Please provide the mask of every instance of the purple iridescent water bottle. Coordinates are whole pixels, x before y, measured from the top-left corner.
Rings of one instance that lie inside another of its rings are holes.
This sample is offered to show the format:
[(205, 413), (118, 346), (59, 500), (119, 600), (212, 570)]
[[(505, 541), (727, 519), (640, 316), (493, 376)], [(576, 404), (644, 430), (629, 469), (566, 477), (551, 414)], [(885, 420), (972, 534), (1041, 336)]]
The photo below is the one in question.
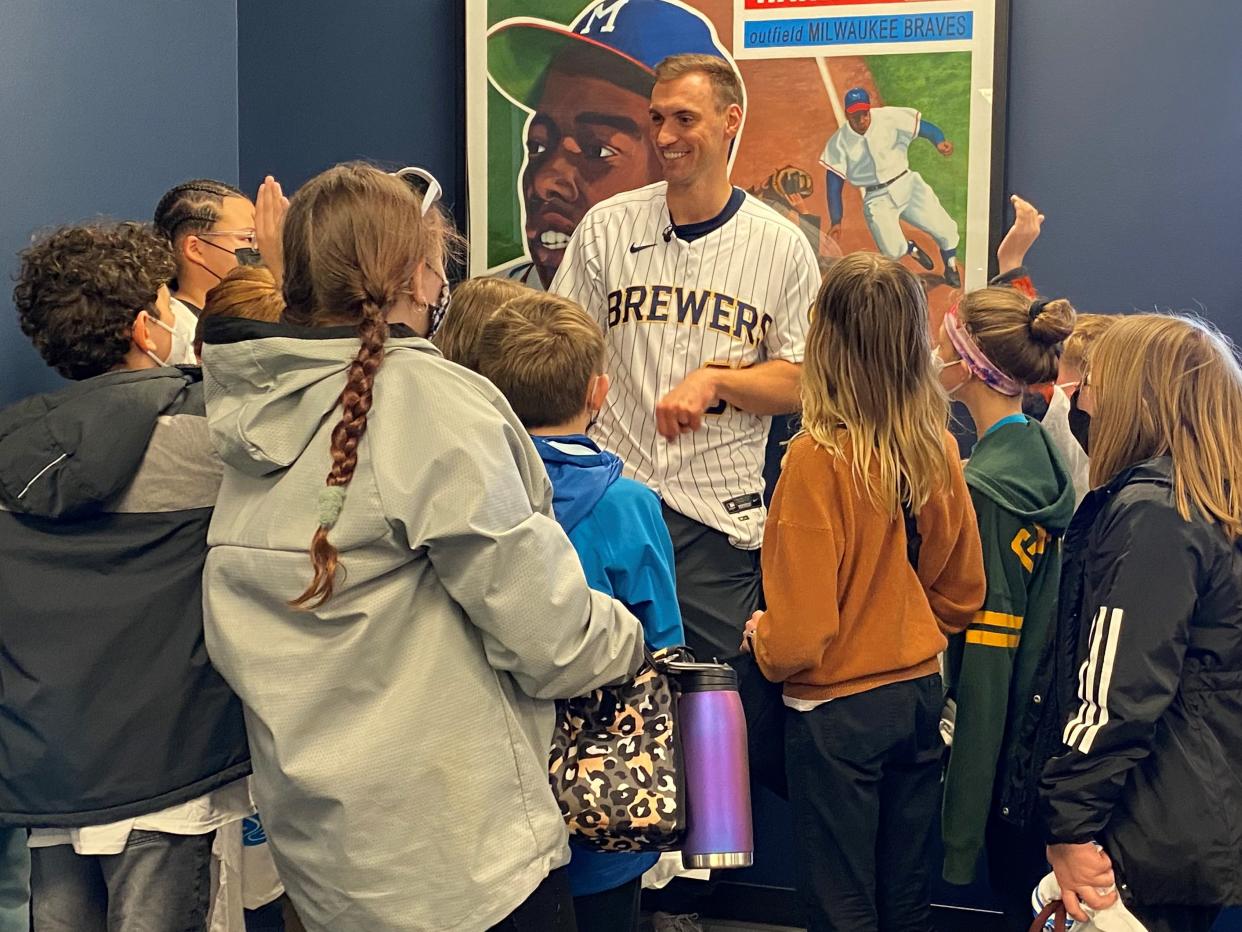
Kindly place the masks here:
[(746, 721), (738, 691), (737, 671), (724, 663), (669, 663), (668, 671), (676, 677), (680, 693), (678, 716), (684, 767), (688, 828), (682, 853), (686, 868), (731, 868), (751, 866), (753, 859), (753, 843)]

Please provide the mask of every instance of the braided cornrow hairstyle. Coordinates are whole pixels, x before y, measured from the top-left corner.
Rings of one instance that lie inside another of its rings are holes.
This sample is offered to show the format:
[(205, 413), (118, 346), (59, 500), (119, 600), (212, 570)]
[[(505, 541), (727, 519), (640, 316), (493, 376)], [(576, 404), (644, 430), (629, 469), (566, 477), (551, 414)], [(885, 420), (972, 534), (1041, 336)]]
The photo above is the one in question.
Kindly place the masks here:
[[(182, 261), (178, 244), (186, 235), (207, 232), (219, 220), (224, 199), (229, 197), (248, 198), (241, 190), (224, 182), (213, 179), (194, 179), (177, 184), (162, 196), (155, 209), (153, 223), (155, 229), (165, 237), (173, 248), (174, 255), (179, 265)], [(175, 291), (175, 278), (172, 283)]]
[(232, 185), (212, 179), (195, 179), (178, 184), (162, 196), (154, 212), (153, 225), (172, 243), (184, 234), (208, 230), (220, 217), (220, 209), (226, 197), (247, 198), (244, 193)]
[(434, 245), (435, 229), (422, 217), (418, 197), (402, 181), (364, 164), (346, 164), (330, 169), (304, 185), (292, 199), (285, 221), (284, 231), (286, 322), (306, 326), (356, 324), (360, 347), (348, 369), (346, 384), (340, 395), (341, 417), (331, 434), (331, 465), (320, 500), (320, 522), (309, 547), (314, 576), (306, 590), (289, 604), (296, 608), (315, 609), (332, 597), (340, 560), (329, 536), (358, 463), (358, 452), (372, 407), (374, 382), (383, 361), (389, 329), (385, 315), (389, 306), (410, 291), (420, 263)]

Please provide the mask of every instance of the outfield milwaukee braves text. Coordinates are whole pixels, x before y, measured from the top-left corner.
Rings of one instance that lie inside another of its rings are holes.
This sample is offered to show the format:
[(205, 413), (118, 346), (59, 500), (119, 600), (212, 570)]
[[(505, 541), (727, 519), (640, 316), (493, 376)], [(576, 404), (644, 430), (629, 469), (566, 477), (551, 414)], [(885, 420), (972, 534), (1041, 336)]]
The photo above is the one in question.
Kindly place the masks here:
[(969, 40), (973, 34), (973, 12), (963, 12), (876, 16), (832, 17), (754, 22), (747, 22), (745, 26), (745, 44), (747, 48), (865, 44)]
[[(836, 6), (855, 4), (860, 0), (745, 0), (745, 8), (749, 10), (754, 9), (765, 10), (778, 8)], [(907, 2), (907, 0), (866, 0), (871, 3), (898, 3)]]
[(773, 321), (773, 316), (731, 296), (712, 291), (662, 285), (646, 286), (639, 285), (608, 292), (608, 329), (630, 322), (662, 323), (675, 319), (678, 324), (702, 325), (706, 314), (706, 328), (753, 346), (762, 344)]

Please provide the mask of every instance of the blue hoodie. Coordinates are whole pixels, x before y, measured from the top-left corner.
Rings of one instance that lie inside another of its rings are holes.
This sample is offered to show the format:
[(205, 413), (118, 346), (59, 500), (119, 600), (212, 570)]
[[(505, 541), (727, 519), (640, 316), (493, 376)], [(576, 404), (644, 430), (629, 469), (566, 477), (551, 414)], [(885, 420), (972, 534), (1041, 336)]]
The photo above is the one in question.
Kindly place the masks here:
[[(661, 513), (659, 496), (641, 483), (622, 477), (622, 460), (613, 454), (602, 450), (584, 434), (556, 437), (532, 436), (553, 486), (553, 511), (577, 552), (590, 587), (620, 600), (642, 623), (647, 644), (652, 650), (685, 643), (676, 590), (672, 542)], [(572, 895), (581, 896), (614, 889), (646, 871), (659, 859), (657, 853), (629, 854), (604, 852), (575, 844), (569, 870)]]

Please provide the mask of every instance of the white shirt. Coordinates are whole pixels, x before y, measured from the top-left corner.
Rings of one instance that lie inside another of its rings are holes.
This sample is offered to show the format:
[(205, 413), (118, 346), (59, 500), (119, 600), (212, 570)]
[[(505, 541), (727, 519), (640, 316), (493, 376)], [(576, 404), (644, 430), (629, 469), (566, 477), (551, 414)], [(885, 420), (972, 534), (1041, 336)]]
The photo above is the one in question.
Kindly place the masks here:
[(112, 855), (122, 853), (133, 830), (182, 835), (203, 835), (253, 814), (255, 809), (250, 796), (248, 778), (242, 778), (192, 800), (146, 815), (106, 824), (73, 828), (37, 828), (30, 831), (28, 846), (34, 848), (71, 844), (78, 855)]
[(197, 328), (198, 317), (185, 303), (176, 298), (170, 298), (170, 306), (174, 314), (174, 330), (183, 336), (186, 349), (183, 359), (168, 359), (168, 365), (198, 365), (198, 361), (193, 349)]
[(908, 169), (908, 147), (919, 134), (920, 112), (911, 108), (893, 107), (879, 107), (871, 110), (871, 123), (866, 133), (859, 136), (848, 123), (842, 125), (827, 142), (820, 159), (822, 165), (856, 187), (865, 187), (890, 182)]
[(714, 230), (688, 242), (672, 234), (664, 181), (604, 200), (589, 211), (575, 231), (550, 290), (579, 302), (604, 330), (607, 349), (606, 368), (613, 386), (595, 432), (595, 440), (625, 461), (625, 474), (655, 489), (669, 507), (694, 520), (727, 534), (734, 547), (756, 550), (761, 544), (765, 510), (762, 503), (765, 444), (771, 419), (722, 404), (705, 415), (703, 427), (670, 443), (657, 433), (655, 412), (658, 402), (692, 372), (706, 366), (745, 368), (771, 359), (802, 362), (809, 309), (821, 279), (816, 257), (800, 229), (748, 194), (735, 214)]
[(1056, 385), (1053, 389), (1052, 397), (1041, 423), (1062, 456), (1070, 474), (1075, 491), (1075, 502), (1077, 507), (1090, 489), (1090, 461), (1088, 456), (1072, 433), (1069, 424), (1069, 415), (1071, 408), (1071, 399), (1060, 386)]

